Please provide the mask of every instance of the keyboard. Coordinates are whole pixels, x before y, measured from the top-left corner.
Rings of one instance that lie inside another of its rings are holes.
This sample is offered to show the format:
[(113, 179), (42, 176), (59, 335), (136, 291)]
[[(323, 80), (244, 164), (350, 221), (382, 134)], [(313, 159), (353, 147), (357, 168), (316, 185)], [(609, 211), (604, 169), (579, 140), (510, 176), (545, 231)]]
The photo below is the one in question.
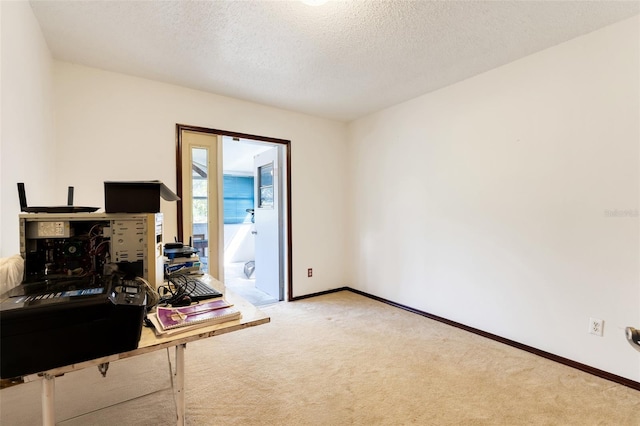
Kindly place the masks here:
[(197, 301), (214, 298), (223, 296), (221, 295), (223, 294), (216, 290), (202, 281), (198, 279), (191, 279), (189, 285), (190, 288), (193, 282), (195, 285), (195, 287), (189, 294), (189, 296), (193, 301)]

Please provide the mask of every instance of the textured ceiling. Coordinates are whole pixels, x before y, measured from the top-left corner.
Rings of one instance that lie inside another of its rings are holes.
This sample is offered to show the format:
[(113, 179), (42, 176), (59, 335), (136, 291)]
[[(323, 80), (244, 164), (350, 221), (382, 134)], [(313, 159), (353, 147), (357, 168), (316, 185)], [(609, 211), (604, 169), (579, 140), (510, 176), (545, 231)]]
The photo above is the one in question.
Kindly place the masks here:
[(310, 6), (298, 1), (56, 1), (30, 1), (54, 57), (60, 60), (161, 81), (319, 116), (348, 121), (470, 77), (567, 40), (640, 13), (640, 2), (577, 1), (331, 1), (321, 6)]

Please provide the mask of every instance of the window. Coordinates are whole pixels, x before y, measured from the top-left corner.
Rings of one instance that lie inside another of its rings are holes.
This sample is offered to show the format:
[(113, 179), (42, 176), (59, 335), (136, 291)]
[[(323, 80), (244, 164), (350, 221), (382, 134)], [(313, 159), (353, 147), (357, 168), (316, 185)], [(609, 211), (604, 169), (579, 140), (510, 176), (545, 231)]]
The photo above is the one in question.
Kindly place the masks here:
[(208, 150), (204, 148), (192, 148), (192, 200), (194, 233), (198, 233), (195, 228), (197, 224), (204, 224), (205, 229), (208, 222), (208, 217), (209, 201), (208, 196), (209, 192), (208, 187), (209, 182), (207, 178)]
[(258, 191), (259, 200), (258, 207), (263, 208), (273, 208), (274, 202), (273, 177), (273, 163), (270, 163), (263, 166), (259, 167), (258, 171), (259, 185), (259, 193)]
[(223, 175), (223, 182), (224, 204), (224, 224), (231, 224), (250, 223), (252, 215), (246, 210), (254, 208), (254, 178), (250, 176), (245, 176)]

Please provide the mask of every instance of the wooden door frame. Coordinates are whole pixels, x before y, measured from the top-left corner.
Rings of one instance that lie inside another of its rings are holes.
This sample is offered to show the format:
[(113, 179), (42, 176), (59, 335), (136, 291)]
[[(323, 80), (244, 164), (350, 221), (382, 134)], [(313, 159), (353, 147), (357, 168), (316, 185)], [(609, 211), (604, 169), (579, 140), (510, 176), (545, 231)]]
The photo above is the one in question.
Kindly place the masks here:
[[(190, 131), (225, 136), (283, 145), (286, 147), (286, 157), (285, 155), (286, 171), (285, 181), (286, 187), (285, 208), (286, 214), (286, 256), (287, 264), (285, 269), (287, 282), (286, 301), (292, 301), (292, 289), (293, 285), (292, 280), (292, 246), (291, 185), (291, 141), (283, 139), (248, 134), (216, 129), (201, 127), (176, 123), (176, 178), (177, 194), (180, 198), (177, 202), (177, 236), (180, 241), (183, 241), (183, 233), (182, 172), (182, 131)], [(223, 253), (218, 255), (223, 257)], [(222, 214), (219, 219), (222, 220)]]

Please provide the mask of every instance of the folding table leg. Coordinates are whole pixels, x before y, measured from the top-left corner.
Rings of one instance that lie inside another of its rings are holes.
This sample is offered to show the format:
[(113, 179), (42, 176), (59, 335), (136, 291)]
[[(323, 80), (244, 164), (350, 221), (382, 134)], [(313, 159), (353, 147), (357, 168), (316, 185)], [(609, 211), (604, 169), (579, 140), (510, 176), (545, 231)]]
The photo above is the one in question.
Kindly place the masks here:
[(42, 404), (43, 426), (55, 426), (55, 377), (45, 373), (42, 380)]
[(167, 354), (168, 365), (170, 382), (171, 388), (173, 390), (175, 388), (173, 379), (174, 373), (170, 356), (170, 351), (169, 353), (170, 347), (166, 348)]
[(174, 395), (176, 403), (177, 419), (177, 426), (185, 426), (185, 414), (184, 391), (184, 352), (187, 344), (181, 344), (176, 346), (176, 378), (175, 382)]

